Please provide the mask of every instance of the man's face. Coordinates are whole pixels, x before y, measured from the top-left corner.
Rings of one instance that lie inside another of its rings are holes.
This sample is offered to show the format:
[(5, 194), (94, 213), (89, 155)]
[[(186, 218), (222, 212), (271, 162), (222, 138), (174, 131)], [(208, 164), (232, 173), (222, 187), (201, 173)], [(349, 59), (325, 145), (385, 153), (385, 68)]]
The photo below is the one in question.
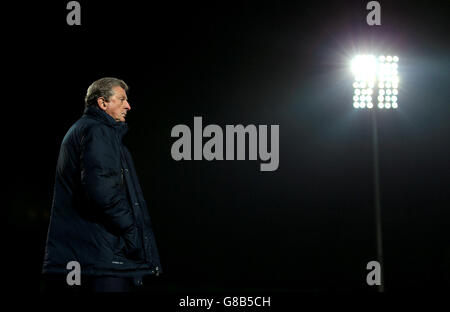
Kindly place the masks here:
[(121, 87), (118, 86), (113, 88), (114, 94), (110, 97), (108, 102), (102, 97), (97, 100), (99, 107), (112, 117), (117, 121), (125, 122), (125, 118), (127, 113), (131, 108), (128, 102), (127, 96), (125, 90)]

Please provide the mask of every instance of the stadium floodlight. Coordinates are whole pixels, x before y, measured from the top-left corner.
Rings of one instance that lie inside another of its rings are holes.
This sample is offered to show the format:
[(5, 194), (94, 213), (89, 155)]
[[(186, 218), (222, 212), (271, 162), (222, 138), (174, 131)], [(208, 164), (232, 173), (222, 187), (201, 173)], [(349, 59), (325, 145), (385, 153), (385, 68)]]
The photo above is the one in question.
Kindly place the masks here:
[[(374, 171), (374, 204), (376, 231), (377, 257), (383, 269), (383, 250), (381, 207), (380, 194), (379, 171), (378, 148), (377, 111), (388, 111), (398, 109), (398, 88), (399, 84), (398, 67), (399, 57), (390, 55), (381, 55), (377, 57), (373, 55), (358, 55), (351, 61), (351, 70), (354, 76), (353, 89), (354, 87), (353, 100), (353, 107), (356, 109), (362, 109), (366, 108), (373, 111), (372, 116), (372, 132)], [(381, 279), (381, 283), (378, 287), (378, 291), (384, 292), (384, 285), (383, 270), (382, 268)]]
[[(354, 87), (354, 95), (361, 96), (373, 95), (378, 101), (377, 105), (368, 105), (360, 99), (360, 103), (356, 104), (358, 100), (353, 97), (353, 108), (366, 108), (370, 109), (377, 106), (380, 109), (398, 108), (398, 88), (399, 84), (398, 67), (399, 57), (390, 55), (381, 55), (377, 57), (373, 55), (358, 55), (351, 61), (351, 70), (354, 76), (353, 89)], [(395, 105), (394, 105), (393, 94), (395, 97)], [(371, 100), (366, 102), (371, 103)]]

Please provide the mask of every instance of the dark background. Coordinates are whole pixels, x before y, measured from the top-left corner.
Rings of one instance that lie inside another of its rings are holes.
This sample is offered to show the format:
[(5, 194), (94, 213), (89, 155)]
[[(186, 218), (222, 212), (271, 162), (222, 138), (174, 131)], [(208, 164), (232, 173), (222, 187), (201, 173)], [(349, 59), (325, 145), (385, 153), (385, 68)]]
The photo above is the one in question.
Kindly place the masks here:
[[(52, 198), (54, 174), (60, 143), (67, 130), (82, 115), (87, 87), (96, 79), (106, 76), (123, 78), (130, 86), (129, 98), (132, 108), (127, 120), (130, 130), (124, 140), (132, 152), (151, 215), (164, 273), (153, 285), (164, 290), (207, 289), (287, 289), (307, 291), (339, 290), (376, 291), (366, 284), (366, 263), (376, 259), (373, 183), (373, 156), (370, 112), (352, 108), (352, 78), (348, 62), (357, 53), (391, 54), (399, 56), (400, 93), (398, 110), (381, 111), (378, 115), (381, 195), (385, 262), (384, 270), (386, 291), (449, 289), (450, 283), (450, 200), (449, 196), (450, 164), (449, 90), (450, 72), (448, 1), (381, 1), (381, 26), (367, 26), (365, 1), (232, 2), (228, 1), (139, 3), (128, 1), (95, 3), (80, 0), (82, 26), (67, 26), (67, 1), (52, 4), (40, 2), (9, 8), (5, 36), (5, 65), (12, 69), (8, 74), (8, 94), (12, 99), (4, 108), (7, 114), (6, 152), (13, 160), (6, 164), (7, 234), (4, 239), (9, 265), (5, 273), (11, 289), (42, 290), (41, 269)], [(171, 129), (179, 123), (193, 127), (193, 116), (202, 116), (204, 124), (280, 125), (280, 165), (276, 172), (259, 171), (260, 161), (174, 161), (171, 157)]]

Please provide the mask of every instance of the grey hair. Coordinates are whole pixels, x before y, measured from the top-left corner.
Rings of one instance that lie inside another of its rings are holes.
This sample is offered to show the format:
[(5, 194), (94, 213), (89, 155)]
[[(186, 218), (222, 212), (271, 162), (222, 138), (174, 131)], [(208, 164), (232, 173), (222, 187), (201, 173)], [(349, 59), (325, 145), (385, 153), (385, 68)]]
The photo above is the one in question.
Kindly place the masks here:
[(110, 77), (106, 77), (95, 81), (91, 84), (87, 90), (87, 93), (85, 97), (85, 105), (86, 107), (98, 104), (97, 103), (97, 99), (103, 96), (107, 102), (110, 98), (114, 93), (113, 88), (117, 87), (121, 87), (127, 92), (129, 88), (127, 84), (122, 80), (115, 78)]

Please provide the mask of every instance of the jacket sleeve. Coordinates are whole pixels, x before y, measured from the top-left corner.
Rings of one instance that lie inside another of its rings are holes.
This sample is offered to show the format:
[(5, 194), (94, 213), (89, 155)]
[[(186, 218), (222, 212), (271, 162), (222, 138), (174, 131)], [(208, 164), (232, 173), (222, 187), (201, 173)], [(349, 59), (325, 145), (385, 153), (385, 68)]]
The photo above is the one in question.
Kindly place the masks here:
[(111, 135), (102, 126), (96, 126), (88, 130), (81, 142), (81, 183), (89, 200), (95, 203), (107, 225), (119, 233), (125, 240), (127, 254), (134, 255), (139, 254), (138, 235), (132, 211), (126, 197), (126, 194), (120, 185), (120, 152), (117, 148), (117, 144), (111, 141)]

